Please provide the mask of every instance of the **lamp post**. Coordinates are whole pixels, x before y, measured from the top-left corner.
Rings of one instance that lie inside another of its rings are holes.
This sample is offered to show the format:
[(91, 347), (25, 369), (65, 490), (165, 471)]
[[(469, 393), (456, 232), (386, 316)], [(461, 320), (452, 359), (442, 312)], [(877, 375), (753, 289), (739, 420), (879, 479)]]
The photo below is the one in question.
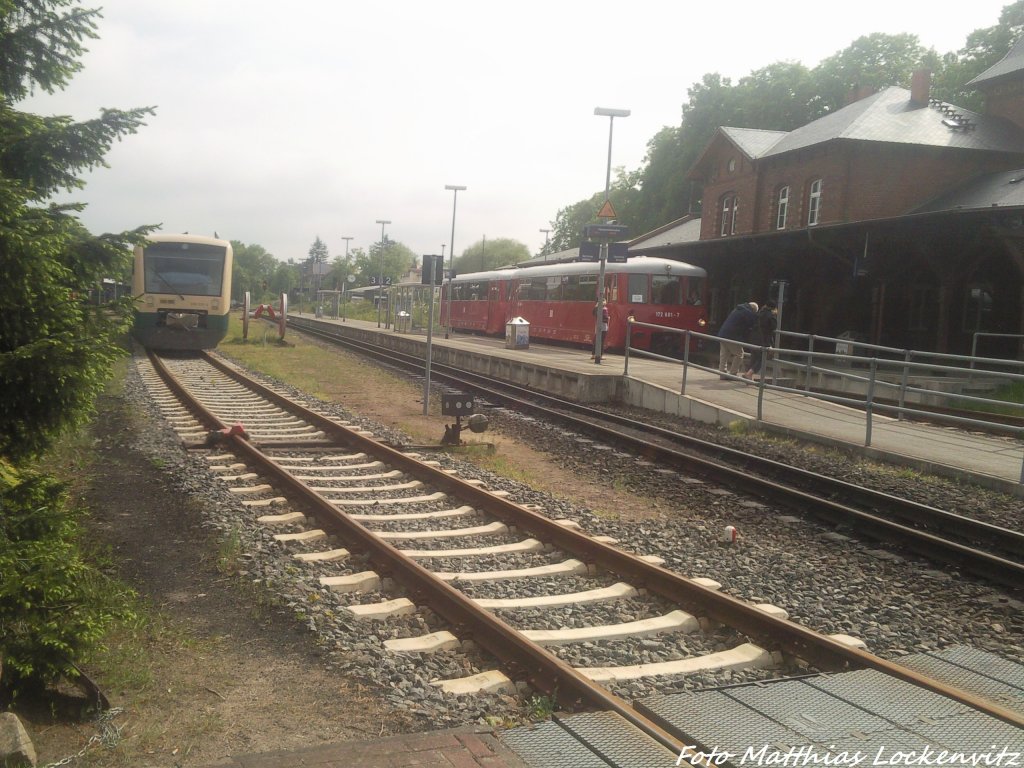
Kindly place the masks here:
[[(345, 242), (345, 266), (346, 274), (345, 278), (342, 282), (342, 290), (340, 299), (341, 303), (341, 307), (340, 309), (343, 321), (345, 318), (345, 297), (346, 283), (349, 276), (347, 272), (348, 268), (349, 248), (349, 242), (354, 238), (351, 236), (343, 236), (342, 238)], [(337, 313), (336, 311), (335, 317), (337, 317)]]
[[(603, 328), (602, 319), (605, 303), (604, 299), (605, 285), (605, 273), (608, 250), (608, 242), (602, 242), (600, 248), (600, 262), (596, 301), (595, 322), (595, 345), (594, 358), (595, 364), (601, 364), (603, 341)], [(595, 116), (609, 116), (609, 134), (605, 192), (605, 209), (609, 203), (613, 126), (615, 117), (627, 117), (631, 114), (630, 110), (596, 107), (594, 111)]]
[(384, 251), (386, 243), (384, 231), (385, 225), (390, 224), (391, 220), (376, 220), (376, 223), (381, 224), (382, 232), (380, 248), (379, 271), (378, 294), (377, 328), (381, 328), (381, 313), (383, 294), (384, 260)]
[(453, 191), (453, 206), (452, 225), (450, 242), (448, 280), (447, 303), (447, 315), (445, 327), (445, 339), (449, 339), (452, 325), (451, 320), (452, 285), (453, 263), (455, 250), (454, 245), (455, 222), (458, 191), (465, 191), (468, 187), (457, 185), (445, 185), (445, 189)]
[[(547, 249), (549, 242), (549, 234), (551, 231), (551, 229), (546, 229), (542, 228), (538, 231), (545, 234), (545, 243), (543, 249)], [(547, 259), (547, 255), (545, 252), (545, 262)]]

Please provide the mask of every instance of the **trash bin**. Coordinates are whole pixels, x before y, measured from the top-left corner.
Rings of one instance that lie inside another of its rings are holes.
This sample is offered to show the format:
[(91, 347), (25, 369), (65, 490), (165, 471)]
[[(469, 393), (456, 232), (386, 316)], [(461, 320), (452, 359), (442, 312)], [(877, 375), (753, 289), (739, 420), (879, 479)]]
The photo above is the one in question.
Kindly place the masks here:
[(396, 318), (396, 331), (400, 333), (409, 332), (411, 325), (411, 317), (410, 313), (403, 311), (398, 311)]
[(529, 322), (521, 317), (514, 317), (506, 323), (506, 349), (525, 349), (529, 347)]
[(837, 341), (835, 345), (835, 355), (853, 356), (854, 352), (854, 342), (858, 340), (857, 335), (852, 331), (844, 331), (837, 338), (843, 341)]

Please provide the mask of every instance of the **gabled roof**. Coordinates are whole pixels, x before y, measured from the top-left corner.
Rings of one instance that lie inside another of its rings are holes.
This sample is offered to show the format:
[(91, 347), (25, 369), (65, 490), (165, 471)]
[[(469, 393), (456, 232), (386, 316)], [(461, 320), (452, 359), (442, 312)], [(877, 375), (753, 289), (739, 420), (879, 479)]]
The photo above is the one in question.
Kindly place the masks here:
[(1015, 42), (1015, 43), (1001, 60), (967, 83), (967, 87), (978, 88), (982, 86), (988, 87), (998, 81), (1008, 79), (1013, 76), (1019, 76), (1024, 70), (1024, 35)]
[(917, 209), (913, 213), (932, 213), (953, 210), (985, 209), (1024, 206), (1024, 168), (979, 176), (978, 177), (942, 195)]
[(629, 243), (629, 250), (640, 252), (681, 245), (700, 240), (701, 217), (691, 214), (637, 237)]
[[(920, 106), (912, 104), (908, 89), (889, 87), (787, 134), (764, 153), (763, 157), (769, 157), (836, 140), (906, 144), (921, 146), (1016, 153), (1024, 152), (1024, 131), (1002, 118), (978, 114), (943, 103)], [(955, 128), (956, 122), (966, 122), (970, 128)]]
[(757, 129), (751, 129), (728, 127), (722, 127), (721, 131), (742, 151), (751, 159), (756, 159), (760, 157), (788, 134), (784, 131), (777, 131)]

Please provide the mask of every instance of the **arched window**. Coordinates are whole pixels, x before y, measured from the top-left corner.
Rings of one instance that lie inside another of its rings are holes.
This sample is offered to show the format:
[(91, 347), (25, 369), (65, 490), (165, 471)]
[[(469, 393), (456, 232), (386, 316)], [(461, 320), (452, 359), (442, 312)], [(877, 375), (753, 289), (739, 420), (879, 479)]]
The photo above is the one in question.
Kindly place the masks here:
[(822, 189), (822, 180), (819, 178), (812, 182), (809, 189), (807, 226), (813, 226), (819, 224)]
[(777, 203), (776, 228), (779, 230), (785, 229), (788, 209), (789, 197), (789, 193), (790, 187), (788, 185), (780, 187), (778, 194)]
[(721, 236), (726, 236), (736, 233), (736, 220), (738, 209), (738, 196), (733, 193), (729, 193), (723, 197), (721, 212)]

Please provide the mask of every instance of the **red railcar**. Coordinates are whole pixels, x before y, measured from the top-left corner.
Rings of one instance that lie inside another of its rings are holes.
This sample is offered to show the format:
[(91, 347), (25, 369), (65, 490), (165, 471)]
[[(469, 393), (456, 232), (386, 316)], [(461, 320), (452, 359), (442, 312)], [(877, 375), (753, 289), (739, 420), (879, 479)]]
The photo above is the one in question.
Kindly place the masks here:
[[(530, 337), (586, 345), (594, 344), (596, 300), (600, 266), (591, 262), (571, 262), (459, 275), (451, 283), (451, 325), (453, 329), (495, 335), (504, 334), (507, 321), (521, 316), (530, 323)], [(636, 256), (625, 263), (606, 263), (604, 294), (610, 317), (604, 348), (621, 351), (625, 347), (626, 319), (632, 311), (637, 321), (678, 329), (703, 330), (706, 320), (704, 309), (706, 271), (683, 262)], [(664, 354), (676, 354), (681, 350), (682, 336), (635, 327), (632, 342), (634, 347)], [(442, 306), (446, 318), (449, 304), (446, 284)]]

